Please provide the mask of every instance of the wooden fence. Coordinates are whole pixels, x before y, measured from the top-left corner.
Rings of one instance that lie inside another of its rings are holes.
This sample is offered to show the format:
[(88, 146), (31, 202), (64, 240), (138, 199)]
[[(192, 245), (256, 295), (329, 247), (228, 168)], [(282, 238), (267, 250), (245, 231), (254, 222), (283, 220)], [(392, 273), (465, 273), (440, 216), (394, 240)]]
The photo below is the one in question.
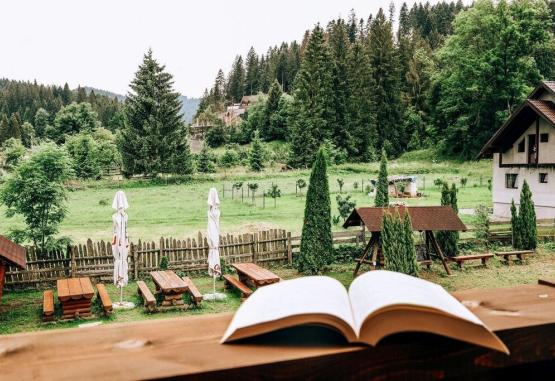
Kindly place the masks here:
[[(40, 257), (32, 247), (27, 250), (27, 270), (20, 270), (14, 267), (8, 267), (6, 274), (6, 286), (13, 288), (37, 288), (49, 284), (60, 278), (84, 276), (107, 280), (111, 280), (113, 271), (113, 257), (110, 243), (102, 241), (94, 243), (89, 239), (86, 244), (72, 246), (65, 252), (52, 252), (45, 258)], [(162, 256), (167, 256), (170, 269), (183, 272), (207, 270), (208, 246), (207, 238), (199, 233), (197, 237), (180, 240), (169, 238), (162, 238), (157, 242), (145, 242), (131, 243), (129, 254), (129, 275), (135, 279), (145, 276), (151, 271), (158, 269)], [(292, 261), (291, 233), (284, 230), (273, 229), (267, 231), (238, 235), (224, 235), (220, 237), (220, 255), (224, 263), (228, 264), (238, 262), (271, 263), (284, 263)]]

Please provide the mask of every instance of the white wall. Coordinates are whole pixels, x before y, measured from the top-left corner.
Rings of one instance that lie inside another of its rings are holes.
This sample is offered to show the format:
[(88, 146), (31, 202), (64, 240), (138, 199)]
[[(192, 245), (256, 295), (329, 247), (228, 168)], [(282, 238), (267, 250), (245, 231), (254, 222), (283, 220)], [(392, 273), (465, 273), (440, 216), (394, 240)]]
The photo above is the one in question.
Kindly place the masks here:
[[(518, 206), (523, 182), (526, 180), (530, 187), (536, 209), (537, 218), (555, 218), (555, 169), (549, 168), (499, 168), (499, 154), (495, 153), (493, 157), (493, 169), (492, 190), (494, 211), (494, 215), (498, 217), (510, 217), (510, 206), (512, 198)], [(505, 187), (505, 174), (512, 173), (517, 174), (517, 189), (509, 189)], [(548, 183), (544, 184), (539, 182), (539, 173), (548, 173)], [(555, 139), (555, 133), (550, 138), (550, 142)], [(540, 144), (540, 158), (542, 148)]]
[[(527, 163), (528, 145), (528, 135), (536, 135), (536, 124), (534, 121), (521, 136), (520, 138), (515, 141), (511, 148), (502, 154), (502, 158), (503, 164), (507, 164), (518, 163), (523, 164)], [(555, 163), (555, 129), (542, 118), (540, 118), (539, 133), (549, 133), (549, 141), (546, 143), (539, 143), (539, 163)], [(525, 139), (525, 152), (518, 152), (518, 145), (523, 139)]]

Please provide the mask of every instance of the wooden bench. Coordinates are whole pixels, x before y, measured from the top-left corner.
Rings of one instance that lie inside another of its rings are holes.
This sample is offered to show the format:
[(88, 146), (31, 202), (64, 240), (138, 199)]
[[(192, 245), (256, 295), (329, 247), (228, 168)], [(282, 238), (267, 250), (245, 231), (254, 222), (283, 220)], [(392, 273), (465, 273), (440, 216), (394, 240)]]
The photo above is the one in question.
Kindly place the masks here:
[(51, 322), (55, 320), (54, 313), (55, 308), (54, 307), (54, 295), (52, 290), (47, 290), (43, 292), (43, 303), (42, 320), (45, 322)]
[(430, 269), (432, 264), (432, 260), (426, 259), (428, 260), (421, 260), (417, 261), (419, 265), (423, 267), (426, 266), (428, 270), (429, 269)]
[(447, 259), (452, 262), (456, 262), (458, 264), (459, 268), (462, 268), (464, 262), (474, 260), (481, 260), (482, 265), (487, 266), (487, 261), (492, 258), (495, 254), (489, 253), (485, 254), (466, 255), (462, 256), (450, 257)]
[(138, 294), (142, 297), (145, 309), (149, 312), (155, 312), (156, 310), (156, 300), (154, 296), (144, 281), (137, 281), (138, 290)]
[(104, 284), (100, 283), (99, 282), (96, 286), (97, 291), (98, 299), (101, 305), (105, 316), (109, 316), (111, 313), (113, 309), (112, 302), (110, 297)]
[(507, 265), (511, 265), (514, 257), (515, 260), (516, 259), (520, 260), (522, 263), (526, 257), (526, 256), (534, 254), (534, 250), (521, 250), (519, 251), (499, 252), (495, 252), (495, 255), (504, 259), (507, 264)]
[(203, 299), (203, 296), (198, 289), (194, 284), (190, 278), (186, 276), (182, 278), (185, 282), (187, 284), (188, 288), (187, 294), (189, 295), (191, 302), (195, 307), (199, 307)]
[(241, 301), (243, 301), (251, 295), (254, 292), (238, 279), (228, 274), (227, 274), (223, 276), (224, 280), (224, 285), (225, 289), (230, 289), (228, 288), (233, 287), (240, 291), (241, 295)]

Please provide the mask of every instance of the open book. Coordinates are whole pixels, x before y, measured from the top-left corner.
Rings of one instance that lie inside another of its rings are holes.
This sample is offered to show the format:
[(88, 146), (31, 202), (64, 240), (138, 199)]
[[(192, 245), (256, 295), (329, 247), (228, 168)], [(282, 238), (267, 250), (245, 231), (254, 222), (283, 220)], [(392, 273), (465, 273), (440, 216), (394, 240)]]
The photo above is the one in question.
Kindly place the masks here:
[(501, 340), (472, 313), (456, 299), (440, 286), (430, 282), (399, 273), (382, 270), (365, 273), (354, 280), (348, 290), (337, 280), (324, 276), (314, 276), (285, 281), (260, 288), (245, 301), (236, 313), (221, 341), (225, 343), (300, 325), (313, 325), (329, 327), (338, 331), (351, 343), (363, 343), (374, 346), (383, 338), (392, 334), (404, 332), (425, 332), (445, 336), (503, 352), (509, 354), (508, 350)]

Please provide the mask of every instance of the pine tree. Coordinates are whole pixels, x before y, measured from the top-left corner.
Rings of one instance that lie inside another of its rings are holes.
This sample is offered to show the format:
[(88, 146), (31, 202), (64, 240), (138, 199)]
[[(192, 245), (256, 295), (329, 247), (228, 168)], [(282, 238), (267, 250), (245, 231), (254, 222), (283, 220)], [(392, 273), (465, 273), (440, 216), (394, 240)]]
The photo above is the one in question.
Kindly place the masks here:
[(536, 216), (531, 192), (528, 184), (525, 179), (520, 195), (519, 215), (518, 213), (520, 231), (521, 249), (528, 250), (532, 250), (536, 249), (537, 243), (537, 237)]
[(8, 118), (6, 114), (2, 114), (1, 120), (0, 123), (0, 147), (2, 147), (6, 141), (11, 137), (8, 136), (9, 130), (9, 122)]
[(318, 24), (313, 30), (310, 36), (299, 71), (295, 79), (294, 124), (291, 131), (291, 142), (290, 165), (297, 167), (307, 166), (313, 162), (315, 154), (325, 138), (331, 137), (333, 127), (332, 123), (334, 119), (333, 90), (332, 70), (333, 66), (328, 48), (325, 42), (323, 29)]
[(198, 161), (197, 168), (198, 172), (203, 173), (211, 173), (215, 172), (215, 169), (211, 153), (210, 154), (209, 148), (207, 144), (204, 144), (198, 157)]
[(266, 102), (264, 112), (264, 125), (263, 123), (261, 134), (264, 139), (268, 141), (279, 139), (281, 139), (284, 137), (282, 131), (274, 130), (274, 125), (272, 122), (272, 118), (279, 108), (279, 104), (282, 94), (281, 86), (277, 80), (275, 80), (270, 88)]
[(145, 54), (143, 61), (130, 85), (131, 89), (125, 101), (125, 125), (118, 136), (118, 141), (126, 174), (142, 174), (152, 176), (161, 173), (169, 173), (190, 174), (193, 170), (191, 157), (187, 139), (187, 132), (180, 113), (181, 103), (178, 93), (173, 91), (173, 76), (165, 71), (165, 66), (161, 65), (153, 58), (151, 49)]
[(512, 245), (514, 249), (519, 249), (522, 247), (521, 238), (520, 234), (521, 234), (520, 222), (517, 210), (513, 198), (511, 204), (511, 223), (512, 241)]
[(245, 67), (246, 65), (245, 83), (244, 94), (248, 95), (257, 94), (258, 92), (259, 80), (259, 76), (258, 57), (253, 47), (251, 47), (247, 55), (246, 60)]
[(376, 148), (380, 149), (384, 146), (391, 151), (387, 155), (397, 155), (403, 151), (406, 145), (402, 128), (399, 80), (399, 65), (394, 42), (391, 22), (387, 20), (381, 7), (378, 13), (371, 23), (369, 34), (369, 56), (370, 64), (373, 69), (372, 73), (374, 81), (372, 92), (376, 118), (376, 125), (378, 136)]
[(251, 148), (249, 156), (249, 163), (251, 170), (259, 172), (264, 169), (263, 149), (258, 130), (256, 130), (252, 141)]
[(233, 64), (231, 72), (230, 72), (227, 84), (227, 99), (233, 103), (237, 103), (241, 101), (242, 96), (244, 95), (245, 73), (244, 69), (242, 56), (238, 55), (235, 60)]
[(347, 78), (349, 98), (347, 103), (346, 116), (346, 121), (349, 126), (352, 137), (352, 145), (354, 149), (353, 156), (357, 159), (365, 161), (373, 161), (375, 154), (374, 148), (376, 144), (377, 136), (375, 126), (375, 119), (373, 113), (372, 91), (373, 83), (372, 70), (369, 63), (368, 56), (364, 47), (361, 42), (357, 41), (350, 46), (348, 59), (347, 72)]
[(388, 181), (387, 158), (385, 151), (386, 150), (382, 150), (380, 165), (376, 187), (375, 206), (378, 207), (389, 207), (389, 186)]
[(306, 199), (300, 251), (296, 265), (298, 270), (303, 273), (315, 274), (321, 271), (326, 265), (331, 263), (333, 259), (333, 246), (331, 230), (331, 205), (329, 193), (329, 185), (328, 181), (326, 159), (324, 151), (320, 149), (317, 154), (311, 173)]

